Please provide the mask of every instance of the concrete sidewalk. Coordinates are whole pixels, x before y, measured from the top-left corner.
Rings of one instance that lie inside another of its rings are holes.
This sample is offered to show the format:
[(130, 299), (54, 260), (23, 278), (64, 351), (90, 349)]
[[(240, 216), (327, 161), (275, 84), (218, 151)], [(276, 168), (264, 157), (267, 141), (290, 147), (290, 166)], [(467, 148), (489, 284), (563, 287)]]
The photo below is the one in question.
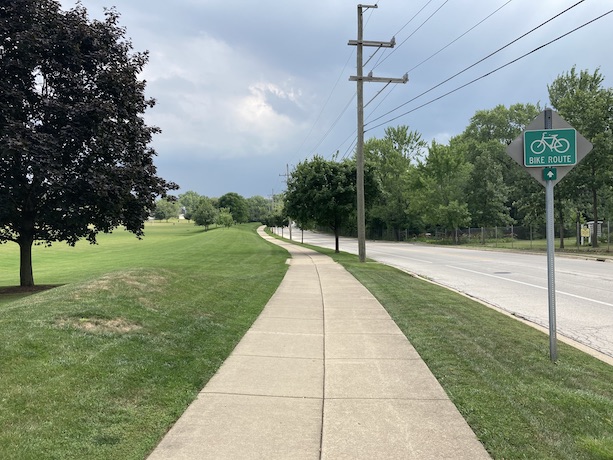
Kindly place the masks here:
[(283, 281), (259, 317), (230, 356), (150, 456), (148, 460), (189, 459), (458, 459), (477, 460), (490, 458), (471, 430), (420, 357), (378, 301), (345, 269), (328, 257), (298, 246), (272, 239), (260, 231), (264, 238), (287, 249), (292, 256), (290, 267)]

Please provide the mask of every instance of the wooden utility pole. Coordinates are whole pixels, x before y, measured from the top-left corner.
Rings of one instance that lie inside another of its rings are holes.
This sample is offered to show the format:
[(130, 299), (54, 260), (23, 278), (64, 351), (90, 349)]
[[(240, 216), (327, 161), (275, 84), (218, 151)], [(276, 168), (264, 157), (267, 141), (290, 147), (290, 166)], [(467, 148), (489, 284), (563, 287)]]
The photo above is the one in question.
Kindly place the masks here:
[(357, 214), (358, 248), (360, 262), (365, 262), (366, 256), (365, 239), (366, 241), (365, 217), (364, 176), (364, 156), (363, 152), (364, 142), (364, 112), (363, 85), (364, 81), (372, 82), (395, 83), (405, 83), (409, 80), (407, 74), (402, 78), (395, 78), (373, 77), (372, 72), (365, 77), (363, 75), (363, 46), (376, 47), (393, 48), (395, 45), (395, 38), (388, 42), (372, 41), (363, 41), (363, 9), (378, 8), (378, 5), (364, 5), (358, 4), (358, 13), (357, 40), (349, 40), (348, 45), (357, 46), (357, 76), (350, 76), (350, 81), (357, 81), (357, 138), (356, 157), (357, 175), (356, 179), (357, 197)]

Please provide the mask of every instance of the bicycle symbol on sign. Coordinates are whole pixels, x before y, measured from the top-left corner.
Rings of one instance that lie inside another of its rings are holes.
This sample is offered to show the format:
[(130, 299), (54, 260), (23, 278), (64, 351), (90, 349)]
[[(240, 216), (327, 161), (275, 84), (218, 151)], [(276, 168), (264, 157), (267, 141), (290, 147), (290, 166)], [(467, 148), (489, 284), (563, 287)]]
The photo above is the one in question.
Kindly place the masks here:
[(570, 143), (566, 138), (559, 139), (557, 134), (548, 134), (543, 131), (541, 139), (537, 139), (532, 142), (530, 146), (531, 151), (535, 154), (541, 154), (545, 152), (546, 148), (549, 148), (551, 152), (556, 152), (560, 154), (566, 153), (570, 148)]

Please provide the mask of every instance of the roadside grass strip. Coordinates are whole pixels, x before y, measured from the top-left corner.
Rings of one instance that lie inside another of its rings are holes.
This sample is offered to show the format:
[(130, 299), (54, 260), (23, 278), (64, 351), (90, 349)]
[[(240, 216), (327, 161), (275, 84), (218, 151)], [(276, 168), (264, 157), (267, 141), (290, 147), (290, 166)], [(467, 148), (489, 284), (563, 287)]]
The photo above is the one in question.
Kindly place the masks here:
[[(0, 459), (144, 459), (220, 366), (259, 314), (278, 286), (286, 271), (287, 252), (262, 240), (251, 225), (203, 232), (192, 224), (147, 226), (143, 241), (121, 231), (101, 238), (98, 247), (79, 243), (75, 249), (59, 245), (49, 248), (35, 248), (35, 281), (60, 287), (16, 298), (13, 291), (0, 308)], [(0, 264), (0, 286), (13, 286), (15, 274)], [(4, 261), (15, 256), (16, 249), (3, 246), (0, 255)]]
[(549, 359), (549, 340), (547, 335), (458, 294), (414, 277), (397, 269), (374, 262), (359, 263), (357, 256), (312, 247), (336, 259), (376, 296), (414, 346), (494, 459), (552, 459), (585, 459), (596, 460), (613, 459), (613, 367), (563, 343), (559, 343), (559, 361), (554, 365)]

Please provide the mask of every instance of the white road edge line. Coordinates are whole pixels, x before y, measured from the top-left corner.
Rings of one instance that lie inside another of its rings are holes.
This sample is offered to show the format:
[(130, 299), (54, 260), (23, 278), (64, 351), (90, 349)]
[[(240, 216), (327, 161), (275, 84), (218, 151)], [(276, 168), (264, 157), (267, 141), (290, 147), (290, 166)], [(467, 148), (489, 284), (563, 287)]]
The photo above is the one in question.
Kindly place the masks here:
[[(547, 290), (547, 287), (540, 286), (499, 276), (472, 270), (450, 265), (446, 265), (447, 267), (476, 274), (499, 279), (503, 280), (532, 287), (543, 290)], [(562, 291), (556, 289), (556, 293), (599, 304), (611, 307), (613, 307), (613, 304), (589, 298)]]

